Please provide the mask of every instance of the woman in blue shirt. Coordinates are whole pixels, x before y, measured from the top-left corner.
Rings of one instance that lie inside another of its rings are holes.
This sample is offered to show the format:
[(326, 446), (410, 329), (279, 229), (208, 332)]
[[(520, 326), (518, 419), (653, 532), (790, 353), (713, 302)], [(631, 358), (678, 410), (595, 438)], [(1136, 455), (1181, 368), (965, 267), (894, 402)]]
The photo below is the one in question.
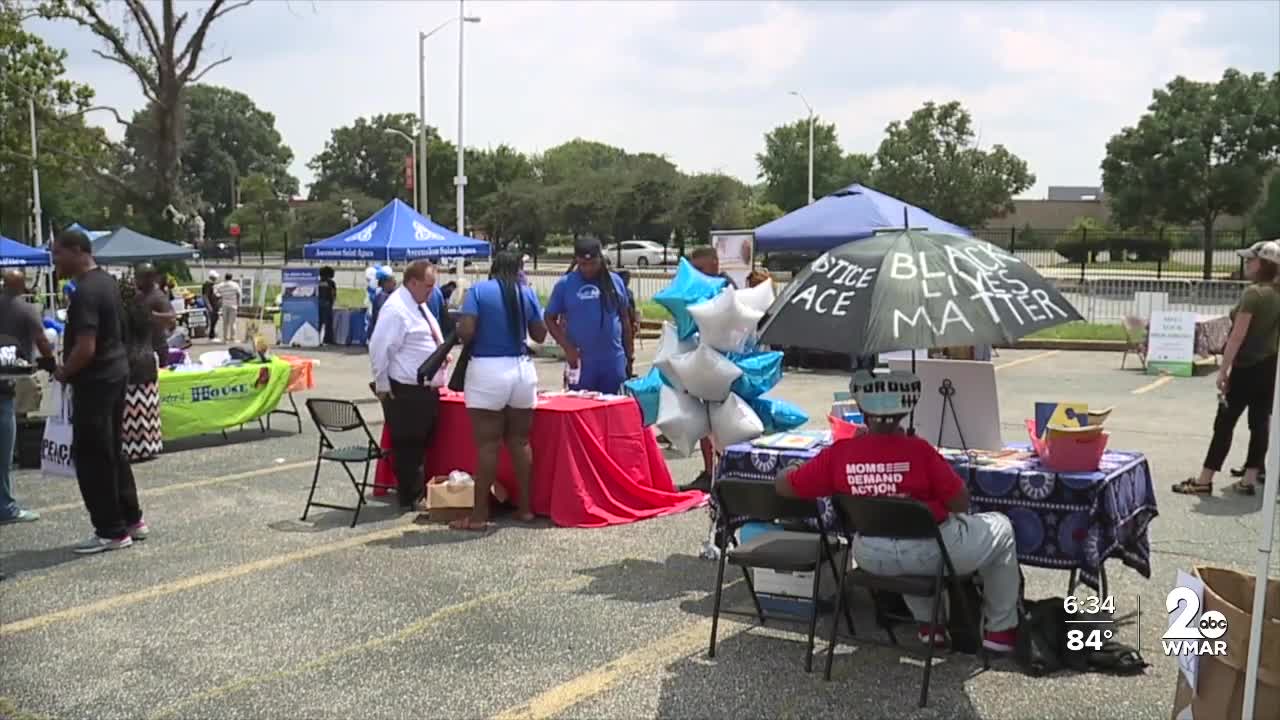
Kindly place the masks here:
[(568, 368), (577, 371), (577, 382), (571, 384), (571, 389), (617, 394), (625, 380), (628, 361), (633, 357), (633, 329), (630, 318), (627, 290), (619, 276), (609, 271), (604, 262), (600, 242), (594, 239), (581, 239), (575, 242), (575, 268), (557, 282), (550, 297), (547, 309), (547, 329), (564, 351)]
[(464, 390), (465, 403), (473, 430), (477, 453), (475, 481), (475, 499), (471, 516), (450, 524), (455, 529), (483, 531), (488, 527), (488, 500), (491, 486), (495, 479), (500, 448), (505, 440), (519, 488), (518, 519), (526, 522), (533, 519), (529, 490), (533, 458), (529, 438), (537, 397), (537, 373), (526, 347), (526, 334), (538, 343), (544, 341), (547, 333), (538, 299), (532, 288), (518, 284), (519, 255), (504, 251), (496, 256), (491, 266), (490, 279), (478, 283), (466, 292), (456, 325), (459, 339), (471, 345), (472, 357), (466, 371)]

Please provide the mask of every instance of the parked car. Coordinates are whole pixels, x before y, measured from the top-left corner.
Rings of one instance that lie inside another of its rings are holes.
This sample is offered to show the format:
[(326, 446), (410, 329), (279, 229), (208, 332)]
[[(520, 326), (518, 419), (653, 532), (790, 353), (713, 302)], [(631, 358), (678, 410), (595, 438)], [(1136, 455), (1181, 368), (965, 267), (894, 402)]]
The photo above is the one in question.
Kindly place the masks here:
[(234, 245), (224, 242), (206, 242), (199, 250), (200, 257), (207, 259), (229, 259), (234, 258), (236, 254)]
[(664, 247), (660, 244), (652, 241), (623, 241), (617, 246), (609, 248), (605, 253), (613, 263), (620, 267), (639, 267), (658, 266), (664, 264), (664, 258), (675, 258), (675, 251), (664, 251)]

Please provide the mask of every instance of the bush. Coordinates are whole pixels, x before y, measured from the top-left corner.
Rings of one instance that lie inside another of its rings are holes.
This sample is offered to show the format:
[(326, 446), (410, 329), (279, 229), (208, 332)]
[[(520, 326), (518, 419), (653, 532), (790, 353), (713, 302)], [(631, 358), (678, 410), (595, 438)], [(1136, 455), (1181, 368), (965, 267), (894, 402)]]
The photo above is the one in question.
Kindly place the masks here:
[(1107, 249), (1107, 233), (1099, 231), (1100, 232), (1070, 232), (1059, 239), (1054, 247), (1055, 251), (1071, 263), (1096, 262), (1099, 253)]
[[(1124, 235), (1116, 238), (1114, 244), (1126, 259), (1130, 257), (1138, 262), (1168, 262), (1172, 249), (1172, 242), (1158, 233), (1137, 233)], [(1117, 259), (1113, 250), (1113, 260)]]

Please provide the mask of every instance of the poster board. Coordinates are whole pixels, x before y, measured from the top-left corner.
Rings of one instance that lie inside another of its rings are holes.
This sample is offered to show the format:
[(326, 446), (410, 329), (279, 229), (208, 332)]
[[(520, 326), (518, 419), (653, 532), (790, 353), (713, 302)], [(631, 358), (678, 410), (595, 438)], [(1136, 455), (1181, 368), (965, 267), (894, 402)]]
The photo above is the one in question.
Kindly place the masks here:
[(1194, 354), (1196, 313), (1157, 311), (1152, 313), (1148, 331), (1147, 344), (1147, 375), (1171, 375), (1181, 377), (1192, 377), (1194, 368)]
[(711, 243), (717, 253), (721, 272), (727, 274), (739, 288), (747, 288), (747, 278), (753, 266), (754, 234), (750, 231), (726, 231), (711, 233)]
[(241, 291), (239, 305), (247, 307), (253, 305), (256, 285), (256, 277), (253, 275), (242, 275), (238, 280)]
[[(922, 383), (921, 396), (915, 408), (914, 420), (917, 434), (938, 447), (975, 449), (997, 451), (1005, 449), (1000, 424), (1000, 410), (994, 366), (991, 362), (935, 359), (918, 360), (914, 371)], [(943, 416), (944, 402), (940, 390), (945, 380), (950, 380), (956, 392), (952, 400), (955, 410), (954, 417), (949, 409)], [(890, 370), (912, 372), (911, 360), (892, 359), (888, 363)]]
[(321, 343), (318, 294), (320, 278), (318, 268), (283, 268), (282, 273), (282, 286), (280, 344), (301, 347), (318, 347)]
[(1135, 302), (1137, 310), (1137, 317), (1149, 321), (1155, 312), (1162, 312), (1167, 310), (1169, 302), (1169, 298), (1168, 293), (1160, 292), (1135, 292)]

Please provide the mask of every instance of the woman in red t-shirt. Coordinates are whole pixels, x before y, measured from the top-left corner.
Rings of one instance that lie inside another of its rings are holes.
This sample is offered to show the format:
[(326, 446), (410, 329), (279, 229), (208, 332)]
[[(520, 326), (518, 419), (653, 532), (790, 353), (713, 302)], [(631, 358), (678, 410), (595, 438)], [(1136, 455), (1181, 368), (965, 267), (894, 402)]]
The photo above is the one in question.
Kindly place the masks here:
[[(913, 374), (896, 372), (878, 377), (859, 370), (849, 386), (867, 422), (869, 433), (836, 442), (804, 465), (783, 470), (775, 482), (780, 495), (813, 499), (840, 493), (861, 496), (909, 497), (922, 503), (932, 512), (957, 573), (980, 575), (984, 583), (985, 647), (994, 652), (1012, 652), (1015, 643), (1020, 579), (1012, 526), (1002, 513), (969, 514), (969, 496), (965, 485), (944, 458), (926, 440), (903, 432), (901, 422), (920, 393), (920, 381)], [(876, 575), (934, 575), (942, 558), (934, 540), (900, 540), (856, 537), (852, 549), (857, 566)], [(928, 624), (931, 608), (928, 597), (906, 596), (907, 605), (920, 624), (920, 641), (946, 644), (945, 624), (935, 627)]]

